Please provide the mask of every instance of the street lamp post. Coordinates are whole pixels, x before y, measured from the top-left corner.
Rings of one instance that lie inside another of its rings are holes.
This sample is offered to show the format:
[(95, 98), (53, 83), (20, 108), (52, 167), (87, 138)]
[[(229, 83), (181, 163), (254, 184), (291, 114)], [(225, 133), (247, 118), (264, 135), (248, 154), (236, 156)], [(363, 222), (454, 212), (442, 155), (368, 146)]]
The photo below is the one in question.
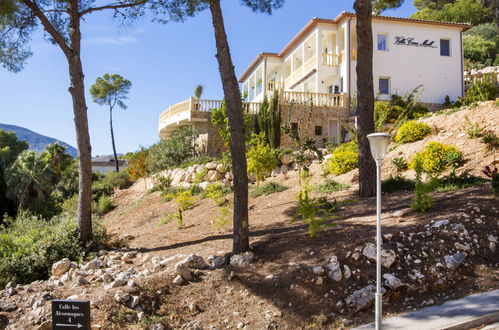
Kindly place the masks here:
[(376, 163), (376, 181), (377, 185), (376, 206), (377, 213), (376, 222), (376, 283), (375, 306), (375, 326), (376, 330), (381, 330), (382, 326), (382, 305), (381, 282), (381, 203), (381, 166), (386, 155), (390, 138), (390, 135), (386, 133), (374, 133), (366, 135), (369, 141), (371, 153)]

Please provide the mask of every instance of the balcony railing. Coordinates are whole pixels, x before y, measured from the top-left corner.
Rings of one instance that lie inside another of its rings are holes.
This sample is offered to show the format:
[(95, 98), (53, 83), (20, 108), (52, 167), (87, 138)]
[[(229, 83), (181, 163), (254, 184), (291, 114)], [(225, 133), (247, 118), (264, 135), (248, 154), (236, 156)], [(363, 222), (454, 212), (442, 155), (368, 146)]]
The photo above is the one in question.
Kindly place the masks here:
[(346, 94), (340, 94), (318, 93), (301, 92), (284, 91), (281, 96), (284, 103), (289, 104), (293, 103), (296, 104), (301, 104), (314, 106), (327, 107), (346, 107)]
[(481, 83), (486, 81), (489, 82), (494, 83), (499, 86), (499, 71), (495, 71), (497, 72), (477, 73), (465, 73), (464, 78), (464, 83), (466, 90), (471, 84), (476, 83)]
[(268, 81), (267, 84), (267, 91), (273, 91), (271, 92), (278, 90), (284, 89), (284, 82), (280, 81)]
[(329, 54), (323, 53), (322, 56), (322, 65), (327, 66), (339, 66), (341, 62), (340, 59), (340, 54)]

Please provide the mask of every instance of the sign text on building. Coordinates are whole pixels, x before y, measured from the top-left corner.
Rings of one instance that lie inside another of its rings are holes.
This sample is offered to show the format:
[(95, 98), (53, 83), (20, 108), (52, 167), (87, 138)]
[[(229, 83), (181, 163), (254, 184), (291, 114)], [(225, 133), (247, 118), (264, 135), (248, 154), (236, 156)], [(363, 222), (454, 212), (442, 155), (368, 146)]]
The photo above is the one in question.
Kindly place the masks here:
[(395, 36), (395, 40), (394, 44), (399, 45), (414, 46), (419, 47), (423, 47), (436, 48), (435, 44), (434, 46), (435, 41), (431, 41), (427, 39), (421, 42), (416, 41), (414, 37)]

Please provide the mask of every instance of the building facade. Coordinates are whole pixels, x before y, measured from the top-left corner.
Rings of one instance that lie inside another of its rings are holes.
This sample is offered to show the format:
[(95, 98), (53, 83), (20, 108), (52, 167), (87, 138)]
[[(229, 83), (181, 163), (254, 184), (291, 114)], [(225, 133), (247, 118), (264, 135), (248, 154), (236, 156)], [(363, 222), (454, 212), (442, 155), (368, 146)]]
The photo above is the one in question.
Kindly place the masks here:
[[(355, 14), (343, 12), (334, 19), (313, 18), (279, 53), (260, 53), (239, 78), (245, 108), (249, 114), (256, 114), (265, 96), (270, 98), (275, 91), (279, 91), (282, 119), (290, 121), (294, 125), (307, 125), (299, 128), (304, 137), (314, 137), (319, 145), (329, 142), (341, 142), (341, 126), (352, 114), (351, 106), (356, 96), (357, 77), (356, 72), (357, 55), (356, 20)], [(373, 37), (373, 79), (375, 93), (379, 100), (389, 100), (392, 94), (403, 95), (409, 93), (419, 86), (418, 101), (433, 106), (441, 105), (447, 95), (453, 101), (464, 94), (462, 32), (471, 27), (469, 24), (438, 22), (379, 16), (374, 16), (372, 21)], [(221, 149), (220, 140), (213, 136), (215, 130), (210, 126), (210, 111), (221, 106), (222, 101), (191, 99), (171, 106), (160, 115), (159, 136), (166, 139), (179, 127), (190, 125), (195, 127), (200, 134), (200, 143), (208, 152)], [(283, 145), (293, 147), (288, 138), (281, 133)]]

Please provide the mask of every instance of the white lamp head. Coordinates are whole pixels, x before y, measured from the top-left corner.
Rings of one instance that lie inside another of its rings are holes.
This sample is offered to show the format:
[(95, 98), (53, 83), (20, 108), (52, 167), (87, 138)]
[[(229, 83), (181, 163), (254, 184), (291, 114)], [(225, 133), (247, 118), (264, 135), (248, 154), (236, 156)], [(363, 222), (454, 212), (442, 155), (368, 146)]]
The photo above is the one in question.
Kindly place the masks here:
[(371, 153), (376, 162), (380, 167), (386, 155), (391, 135), (387, 133), (372, 133), (367, 135), (370, 145)]

